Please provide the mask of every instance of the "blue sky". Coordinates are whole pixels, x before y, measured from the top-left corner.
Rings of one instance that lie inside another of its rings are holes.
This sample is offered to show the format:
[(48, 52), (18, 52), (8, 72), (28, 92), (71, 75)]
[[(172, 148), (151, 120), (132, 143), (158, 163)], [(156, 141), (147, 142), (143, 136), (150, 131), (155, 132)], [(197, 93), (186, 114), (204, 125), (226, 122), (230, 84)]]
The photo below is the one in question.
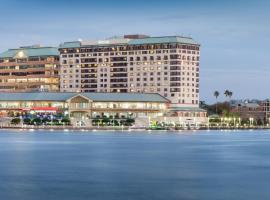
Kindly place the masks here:
[(0, 22), (0, 51), (25, 45), (38, 44), (56, 46), (61, 42), (82, 39), (103, 39), (111, 36), (136, 33), (148, 34), (153, 36), (172, 35), (182, 35), (191, 36), (201, 44), (201, 100), (214, 102), (213, 91), (218, 89), (222, 94), (225, 89), (233, 90), (235, 98), (255, 98), (262, 99), (270, 97), (270, 93), (268, 89), (270, 73), (270, 57), (269, 53), (270, 39), (270, 1), (266, 0), (251, 1), (247, 0), (228, 0), (224, 1), (212, 0), (193, 0), (179, 1), (169, 0), (164, 1), (154, 0), (119, 1), (93, 0), (89, 1), (79, 0), (74, 1), (70, 0), (27, 0), (0, 0), (1, 15)]

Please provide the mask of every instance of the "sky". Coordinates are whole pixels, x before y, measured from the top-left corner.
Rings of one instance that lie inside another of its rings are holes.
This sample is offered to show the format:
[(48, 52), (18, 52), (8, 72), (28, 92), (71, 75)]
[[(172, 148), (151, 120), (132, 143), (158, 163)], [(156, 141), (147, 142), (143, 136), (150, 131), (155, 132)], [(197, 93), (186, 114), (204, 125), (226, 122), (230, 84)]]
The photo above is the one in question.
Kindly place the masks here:
[(41, 44), (45, 46), (57, 46), (62, 42), (79, 40), (103, 39), (114, 36), (139, 33), (153, 36), (174, 35), (180, 35), (192, 37), (201, 44), (200, 83), (200, 99), (209, 102), (215, 102), (213, 92), (217, 89), (220, 93), (220, 101), (225, 98), (223, 94), (226, 89), (232, 90), (234, 99), (261, 99), (270, 98), (269, 82), (270, 72), (270, 1), (266, 0), (190, 0), (137, 0), (129, 1), (115, 0), (111, 1), (107, 0), (31, 0), (0, 0), (1, 15), (0, 20), (0, 52), (4, 51), (10, 48), (35, 44)]

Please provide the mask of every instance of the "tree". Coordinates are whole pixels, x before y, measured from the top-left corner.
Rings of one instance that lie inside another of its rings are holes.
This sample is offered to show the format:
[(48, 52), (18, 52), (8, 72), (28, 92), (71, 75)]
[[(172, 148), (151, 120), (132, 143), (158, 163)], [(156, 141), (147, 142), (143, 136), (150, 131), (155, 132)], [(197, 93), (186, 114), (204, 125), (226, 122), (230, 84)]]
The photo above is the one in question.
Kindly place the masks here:
[(42, 120), (39, 118), (34, 118), (31, 123), (34, 125), (41, 125), (42, 124)]
[(135, 120), (131, 118), (127, 118), (129, 119), (126, 119), (124, 125), (128, 126), (132, 126), (135, 122)]
[(231, 91), (229, 91), (228, 96), (230, 98), (230, 100), (233, 94), (233, 92)]
[(230, 91), (229, 90), (225, 90), (224, 94), (226, 98), (227, 97), (228, 97), (230, 93)]
[(66, 117), (62, 119), (61, 122), (67, 124), (65, 125), (70, 125), (70, 119)]
[(11, 124), (13, 124), (18, 125), (21, 121), (21, 119), (19, 118), (14, 118), (11, 120)]
[(23, 121), (23, 123), (29, 125), (31, 123), (31, 119), (29, 118), (24, 118)]
[(43, 118), (42, 121), (42, 123), (47, 124), (49, 122), (50, 122), (52, 121), (48, 118)]
[(228, 90), (224, 90), (226, 91), (224, 93), (225, 97), (229, 97), (230, 100), (233, 94), (233, 92)]
[(220, 92), (216, 91), (215, 90), (214, 95), (216, 99), (216, 113), (217, 115), (218, 105), (217, 98), (219, 97), (219, 93)]

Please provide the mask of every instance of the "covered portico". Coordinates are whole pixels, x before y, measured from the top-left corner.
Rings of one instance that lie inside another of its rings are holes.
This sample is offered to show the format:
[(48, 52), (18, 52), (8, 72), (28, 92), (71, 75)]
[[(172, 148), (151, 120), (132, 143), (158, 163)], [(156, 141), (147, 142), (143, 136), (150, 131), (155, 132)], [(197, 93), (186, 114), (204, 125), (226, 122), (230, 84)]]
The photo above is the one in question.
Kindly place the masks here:
[(72, 123), (75, 126), (91, 126), (92, 122), (91, 123), (92, 107), (92, 103), (93, 101), (89, 98), (81, 94), (75, 95), (77, 96), (72, 97), (66, 101), (68, 105), (68, 113)]

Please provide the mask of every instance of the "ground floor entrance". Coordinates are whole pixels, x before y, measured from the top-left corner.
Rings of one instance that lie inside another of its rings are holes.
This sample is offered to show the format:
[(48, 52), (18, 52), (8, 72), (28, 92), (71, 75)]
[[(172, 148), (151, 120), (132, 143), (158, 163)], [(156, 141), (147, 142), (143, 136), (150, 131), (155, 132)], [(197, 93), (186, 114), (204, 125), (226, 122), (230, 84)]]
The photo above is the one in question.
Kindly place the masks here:
[(88, 127), (92, 125), (91, 122), (91, 117), (89, 112), (85, 111), (74, 111), (70, 112), (70, 117), (71, 123), (73, 126), (80, 127)]

